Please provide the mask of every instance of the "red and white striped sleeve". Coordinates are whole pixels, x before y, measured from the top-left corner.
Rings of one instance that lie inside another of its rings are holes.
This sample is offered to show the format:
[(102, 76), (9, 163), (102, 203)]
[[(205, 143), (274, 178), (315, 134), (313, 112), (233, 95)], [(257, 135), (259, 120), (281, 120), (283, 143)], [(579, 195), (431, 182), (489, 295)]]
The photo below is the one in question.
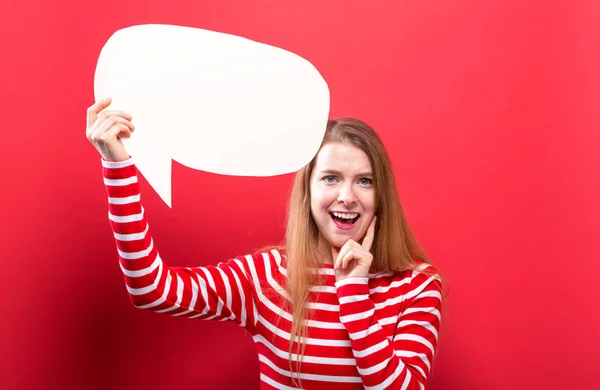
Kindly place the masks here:
[(130, 158), (124, 161), (110, 162), (102, 159), (103, 175), (108, 197), (109, 222), (113, 231), (119, 256), (120, 267), (124, 275), (127, 290), (134, 306), (140, 308), (182, 317), (221, 320), (233, 320), (242, 327), (253, 328), (256, 320), (255, 310), (247, 258), (243, 257), (232, 259), (214, 266), (198, 267), (169, 267), (161, 258), (154, 243), (142, 203), (137, 173), (133, 160)]
[(439, 278), (415, 271), (411, 280), (409, 289), (404, 298), (408, 304), (399, 317), (392, 341), (387, 337), (375, 313), (375, 305), (369, 295), (370, 291), (367, 278), (347, 278), (335, 283), (340, 304), (340, 320), (349, 332), (353, 353), (355, 357), (358, 371), (361, 376), (365, 389), (424, 389), (426, 385), (437, 346), (439, 329), (441, 321), (441, 310), (442, 298)]

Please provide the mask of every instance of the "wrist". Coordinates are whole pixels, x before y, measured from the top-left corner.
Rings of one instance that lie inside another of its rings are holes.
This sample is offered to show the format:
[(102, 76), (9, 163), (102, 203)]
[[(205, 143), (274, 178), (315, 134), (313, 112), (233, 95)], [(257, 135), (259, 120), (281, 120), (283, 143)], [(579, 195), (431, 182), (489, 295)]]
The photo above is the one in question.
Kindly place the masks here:
[(102, 154), (101, 155), (101, 156), (104, 161), (111, 162), (122, 162), (127, 160), (131, 158), (131, 156), (127, 155), (128, 156), (122, 155), (113, 156), (109, 156)]

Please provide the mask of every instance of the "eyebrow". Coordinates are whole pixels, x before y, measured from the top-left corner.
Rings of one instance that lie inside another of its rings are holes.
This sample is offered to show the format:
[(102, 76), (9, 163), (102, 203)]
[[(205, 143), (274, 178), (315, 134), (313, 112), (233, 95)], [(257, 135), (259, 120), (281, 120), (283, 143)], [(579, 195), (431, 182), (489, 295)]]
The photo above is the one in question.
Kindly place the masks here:
[[(319, 171), (323, 174), (329, 174), (340, 175), (341, 177), (342, 173), (341, 172), (336, 170), (327, 169), (325, 170)], [(370, 177), (372, 176), (372, 172), (370, 171), (363, 171), (365, 172), (361, 172), (356, 175), (358, 177), (363, 177), (367, 176)]]

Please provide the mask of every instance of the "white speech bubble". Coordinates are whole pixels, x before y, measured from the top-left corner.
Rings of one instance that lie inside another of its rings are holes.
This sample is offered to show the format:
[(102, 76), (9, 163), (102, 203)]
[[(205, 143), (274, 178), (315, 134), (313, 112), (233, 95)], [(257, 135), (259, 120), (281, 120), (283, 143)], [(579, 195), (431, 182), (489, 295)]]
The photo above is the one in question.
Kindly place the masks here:
[(305, 165), (314, 157), (322, 141), (329, 113), (329, 90), (324, 79), (310, 62), (289, 51), (233, 35), (189, 27), (169, 25), (138, 25), (119, 30), (110, 37), (101, 51), (96, 68), (94, 86), (96, 99), (113, 97), (110, 109), (120, 109), (132, 115), (136, 130), (130, 139), (122, 139), (130, 155), (135, 159), (137, 167), (167, 205), (171, 208), (171, 159), (191, 168), (219, 174), (246, 176), (270, 176), (295, 172)]

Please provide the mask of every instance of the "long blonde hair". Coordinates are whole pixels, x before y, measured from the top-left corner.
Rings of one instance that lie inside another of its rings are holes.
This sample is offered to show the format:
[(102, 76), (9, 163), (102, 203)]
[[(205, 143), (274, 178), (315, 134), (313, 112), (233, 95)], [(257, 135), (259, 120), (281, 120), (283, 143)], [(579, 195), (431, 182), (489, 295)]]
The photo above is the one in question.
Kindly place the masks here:
[[(371, 164), (376, 201), (376, 211), (377, 221), (374, 241), (372, 246), (373, 262), (370, 269), (371, 273), (408, 270), (414, 268), (417, 260), (432, 264), (430, 260), (415, 238), (406, 220), (400, 201), (390, 159), (380, 138), (370, 126), (360, 120), (349, 118), (342, 118), (335, 120), (329, 120), (321, 147), (329, 143), (341, 143), (357, 147), (366, 153)], [(296, 352), (298, 356), (297, 373), (301, 373), (301, 361), (307, 346), (303, 341), (308, 331), (305, 321), (310, 315), (305, 306), (309, 298), (309, 287), (318, 281), (319, 276), (309, 270), (320, 267), (324, 259), (319, 257), (318, 247), (319, 231), (311, 213), (310, 177), (319, 153), (313, 159), (313, 160), (296, 174), (288, 207), (285, 242), (287, 276), (286, 289), (290, 295), (291, 302), (284, 300), (285, 309), (291, 312), (293, 317), (289, 350), (290, 372), (292, 373), (292, 359), (294, 340), (298, 339)], [(298, 387), (303, 385), (299, 377)], [(296, 383), (293, 374), (291, 379)]]

